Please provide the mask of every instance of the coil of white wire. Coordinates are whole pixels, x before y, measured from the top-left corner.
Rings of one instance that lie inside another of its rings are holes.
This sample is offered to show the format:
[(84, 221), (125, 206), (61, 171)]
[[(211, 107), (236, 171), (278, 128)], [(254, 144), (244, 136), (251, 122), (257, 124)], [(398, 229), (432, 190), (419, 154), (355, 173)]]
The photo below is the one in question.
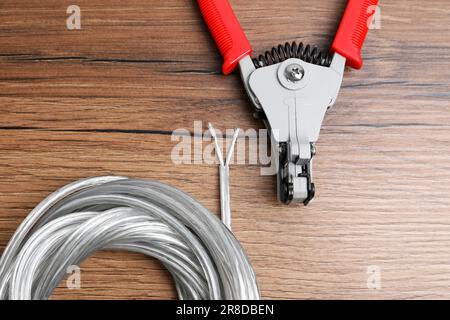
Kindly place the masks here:
[(69, 266), (78, 265), (96, 251), (103, 249), (127, 250), (141, 253), (159, 259), (172, 275), (180, 299), (259, 299), (260, 296), (254, 272), (239, 242), (218, 218), (192, 198), (180, 190), (156, 181), (131, 179), (124, 177), (107, 176), (81, 180), (68, 185), (50, 195), (33, 210), (16, 231), (4, 251), (0, 261), (0, 299), (48, 299), (53, 291), (64, 278)]

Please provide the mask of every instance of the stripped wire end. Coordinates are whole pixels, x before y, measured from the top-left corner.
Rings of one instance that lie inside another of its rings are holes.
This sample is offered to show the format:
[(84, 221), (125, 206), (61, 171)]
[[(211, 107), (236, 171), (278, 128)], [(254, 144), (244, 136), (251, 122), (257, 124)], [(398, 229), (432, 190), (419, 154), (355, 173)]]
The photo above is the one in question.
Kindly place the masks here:
[(219, 168), (220, 178), (220, 194), (221, 212), (221, 216), (222, 222), (226, 225), (229, 230), (231, 230), (231, 217), (230, 198), (229, 175), (229, 167), (233, 155), (234, 149), (239, 133), (240, 129), (239, 128), (235, 129), (232, 140), (228, 148), (225, 160), (224, 159), (222, 151), (219, 145), (218, 138), (215, 130), (212, 124), (208, 122), (208, 127), (214, 142), (215, 146), (216, 155), (220, 164)]

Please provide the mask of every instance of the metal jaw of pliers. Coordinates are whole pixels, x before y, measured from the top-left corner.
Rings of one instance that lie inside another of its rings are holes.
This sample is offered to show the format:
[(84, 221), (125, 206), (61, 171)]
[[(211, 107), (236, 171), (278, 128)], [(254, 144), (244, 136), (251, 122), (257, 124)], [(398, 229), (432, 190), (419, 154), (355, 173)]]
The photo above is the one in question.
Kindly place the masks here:
[(358, 69), (362, 67), (361, 49), (368, 30), (368, 26), (378, 0), (349, 0), (346, 10), (332, 47), (332, 55), (323, 54), (315, 48), (294, 43), (276, 47), (255, 59), (251, 58), (252, 49), (230, 5), (228, 0), (197, 0), (208, 26), (224, 58), (223, 73), (228, 74), (239, 66), (243, 82), (249, 97), (253, 104), (258, 118), (262, 118), (270, 132), (272, 151), (272, 160), (277, 172), (277, 193), (279, 201), (286, 204), (293, 202), (308, 204), (314, 198), (315, 188), (312, 177), (312, 160), (315, 154), (315, 147), (326, 111), (335, 104), (340, 89), (346, 65)]
[(265, 67), (256, 69), (252, 60), (247, 56), (239, 62), (241, 74), (248, 94), (256, 109), (257, 113), (264, 114), (263, 119), (270, 131), (272, 151), (272, 161), (277, 171), (277, 190), (278, 198), (282, 203), (299, 202), (307, 204), (314, 198), (315, 188), (312, 178), (312, 159), (315, 154), (315, 144), (318, 139), (323, 119), (326, 112), (335, 102), (341, 85), (345, 66), (345, 58), (336, 53), (329, 67), (319, 66), (294, 57), (279, 63)]

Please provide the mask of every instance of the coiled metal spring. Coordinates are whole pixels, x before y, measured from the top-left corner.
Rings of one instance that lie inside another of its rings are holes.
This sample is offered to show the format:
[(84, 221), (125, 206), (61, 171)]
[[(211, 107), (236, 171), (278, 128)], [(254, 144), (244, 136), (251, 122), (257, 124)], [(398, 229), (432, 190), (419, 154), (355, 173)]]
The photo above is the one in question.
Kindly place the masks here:
[(273, 47), (270, 51), (266, 51), (264, 55), (260, 55), (252, 60), (256, 68), (259, 68), (279, 63), (291, 58), (297, 58), (309, 63), (315, 64), (321, 66), (328, 67), (331, 65), (332, 57), (328, 54), (320, 50), (316, 47), (312, 47), (309, 45), (305, 46), (302, 42), (299, 45), (295, 42), (289, 43), (287, 42), (284, 46), (280, 44), (278, 47)]

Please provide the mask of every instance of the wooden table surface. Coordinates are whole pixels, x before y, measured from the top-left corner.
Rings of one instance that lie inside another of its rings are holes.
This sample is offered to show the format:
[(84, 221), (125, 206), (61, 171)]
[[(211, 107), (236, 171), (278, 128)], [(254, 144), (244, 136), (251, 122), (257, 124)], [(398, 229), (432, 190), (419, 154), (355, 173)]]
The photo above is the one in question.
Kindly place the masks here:
[[(308, 207), (279, 205), (276, 201), (275, 177), (260, 175), (260, 166), (255, 164), (233, 165), (231, 171), (231, 191), (234, 231), (249, 255), (257, 275), (263, 298), (303, 299), (450, 298), (450, 1), (395, 0), (381, 2), (381, 30), (371, 30), (363, 51), (365, 65), (362, 71), (347, 70), (338, 102), (327, 116), (321, 132), (315, 164), (316, 199)], [(28, 1), (2, 0), (0, 4), (0, 249), (4, 247), (21, 221), (50, 192), (76, 179), (109, 174), (153, 178), (177, 186), (190, 193), (213, 212), (219, 212), (218, 171), (217, 165), (201, 164), (174, 165), (171, 160), (171, 151), (176, 143), (170, 140), (172, 131), (181, 127), (193, 132), (194, 121), (201, 121), (205, 131), (209, 120), (219, 129), (239, 127), (245, 130), (263, 128), (262, 122), (252, 119), (252, 110), (237, 73), (227, 77), (220, 74), (221, 59), (203, 22), (195, 1), (173, 0), (141, 0), (119, 1), (79, 0), (75, 2), (81, 9), (81, 30), (66, 29), (67, 8), (73, 2), (52, 0)], [(329, 48), (345, 6), (342, 0), (305, 1), (301, 0), (257, 1), (231, 0), (232, 4), (257, 54), (287, 40), (299, 40)], [(140, 255), (116, 252), (100, 252), (82, 264), (82, 290), (67, 290), (62, 283), (52, 298), (176, 298), (171, 278), (158, 262)], [(371, 267), (379, 271), (381, 288), (368, 288)]]

